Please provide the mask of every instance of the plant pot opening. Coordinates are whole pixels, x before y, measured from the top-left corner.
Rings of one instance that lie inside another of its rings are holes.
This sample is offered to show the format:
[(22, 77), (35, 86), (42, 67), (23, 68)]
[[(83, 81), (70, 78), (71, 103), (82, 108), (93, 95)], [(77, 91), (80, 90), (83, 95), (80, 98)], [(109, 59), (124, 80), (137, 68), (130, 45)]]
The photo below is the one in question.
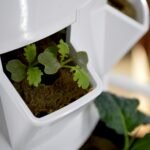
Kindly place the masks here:
[(108, 3), (112, 6), (120, 11), (130, 17), (134, 19), (136, 19), (136, 11), (134, 7), (129, 1), (125, 0), (124, 1), (120, 0), (108, 0)]
[[(84, 89), (78, 86), (77, 82), (75, 82), (72, 75), (72, 71), (67, 68), (61, 68), (57, 73), (53, 74), (46, 74), (42, 75), (41, 79), (41, 83), (36, 87), (32, 86), (28, 84), (28, 79), (24, 79), (20, 82), (15, 82), (11, 79), (12, 75), (7, 69), (7, 64), (10, 60), (14, 59), (19, 59), (24, 65), (28, 65), (28, 60), (24, 57), (25, 53), (24, 55), (25, 46), (13, 51), (1, 55), (2, 64), (4, 72), (16, 89), (33, 114), (37, 117), (39, 118), (49, 114), (75, 101), (79, 98), (87, 93), (92, 89), (91, 85), (86, 89)], [(42, 53), (47, 47), (50, 47), (59, 43), (60, 39), (64, 40), (65, 42), (68, 35), (67, 28), (64, 29), (46, 38), (39, 41), (35, 42), (36, 47), (37, 55)], [(34, 65), (38, 67), (43, 73), (45, 68), (40, 64), (39, 64)], [(71, 61), (67, 64), (75, 66), (77, 62)], [(61, 60), (61, 58), (58, 54), (57, 58)], [(73, 51), (74, 51), (73, 47), (69, 48)], [(76, 52), (73, 52), (73, 56), (74, 54)]]

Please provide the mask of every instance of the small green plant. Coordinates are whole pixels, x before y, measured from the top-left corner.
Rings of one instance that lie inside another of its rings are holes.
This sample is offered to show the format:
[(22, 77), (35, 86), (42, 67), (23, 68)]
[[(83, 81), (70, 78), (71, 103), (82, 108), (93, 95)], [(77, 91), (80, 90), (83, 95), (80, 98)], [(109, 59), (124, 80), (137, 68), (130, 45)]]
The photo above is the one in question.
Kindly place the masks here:
[(38, 85), (41, 81), (41, 77), (43, 74), (43, 73), (39, 68), (37, 65), (37, 56), (36, 45), (34, 44), (33, 44), (26, 46), (24, 49), (24, 55), (26, 59), (28, 64), (26, 65), (22, 63), (19, 59), (15, 59), (11, 60), (7, 63), (6, 68), (11, 74), (11, 79), (16, 82), (20, 82), (26, 78), (27, 78), (29, 85), (33, 85), (33, 86), (37, 87)]
[[(88, 61), (88, 57), (86, 53), (87, 52), (81, 51), (76, 53), (71, 57), (70, 52), (71, 54), (70, 48), (68, 44), (62, 40), (60, 40), (58, 45), (51, 46), (47, 48), (41, 53), (37, 56), (37, 49), (35, 44), (33, 44), (29, 45), (24, 48), (24, 55), (28, 63), (28, 65), (23, 64), (19, 59), (15, 59), (11, 60), (7, 63), (6, 68), (11, 74), (11, 79), (16, 82), (20, 82), (26, 78), (27, 79), (30, 86), (34, 86), (36, 87), (41, 83), (41, 79), (42, 75), (47, 74), (49, 75), (57, 73), (61, 68), (68, 68), (72, 72), (74, 81), (77, 82), (78, 86), (84, 89), (86, 89), (90, 86), (89, 76), (86, 70), (87, 65)], [(37, 66), (41, 63), (44, 67), (44, 71), (43, 71)], [(75, 61), (79, 65), (73, 65)]]
[(138, 104), (139, 106), (139, 101), (136, 99), (130, 99), (122, 97), (117, 96), (108, 92), (103, 92), (96, 100), (95, 102), (98, 110), (99, 111), (101, 120), (105, 122), (106, 126), (113, 129), (119, 134), (125, 135), (124, 136), (124, 146), (123, 150), (150, 150), (150, 134), (147, 134), (144, 138), (138, 139), (132, 136), (129, 136), (129, 132), (130, 133), (137, 127), (142, 124), (149, 124), (150, 122), (150, 116), (147, 116), (141, 112), (137, 110)]

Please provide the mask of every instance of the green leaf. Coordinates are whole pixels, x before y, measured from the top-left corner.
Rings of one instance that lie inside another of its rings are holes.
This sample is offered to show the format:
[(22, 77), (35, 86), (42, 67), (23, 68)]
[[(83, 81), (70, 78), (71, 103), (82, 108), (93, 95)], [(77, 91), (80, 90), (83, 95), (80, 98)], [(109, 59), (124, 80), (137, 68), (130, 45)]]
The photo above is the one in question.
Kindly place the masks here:
[(53, 53), (46, 51), (45, 51), (39, 55), (38, 58), (39, 64), (40, 62), (43, 66), (44, 64), (45, 69), (44, 67), (44, 72), (47, 74), (53, 74), (57, 72), (61, 67), (61, 66), (56, 57)]
[(57, 46), (51, 46), (47, 48), (44, 50), (54, 54), (56, 57), (58, 50)]
[(80, 87), (84, 89), (87, 89), (89, 87), (90, 83), (89, 76), (87, 72), (82, 68), (78, 66), (74, 66), (76, 67), (72, 67), (71, 72), (73, 72), (73, 80), (77, 82), (79, 88)]
[(103, 92), (96, 100), (95, 102), (97, 107), (100, 114), (101, 119), (105, 122), (107, 126), (113, 129), (120, 134), (125, 134), (125, 132), (129, 132), (133, 130), (136, 127), (141, 124), (145, 124), (150, 122), (150, 117), (145, 115), (136, 109), (138, 108), (139, 102), (137, 99), (130, 99), (117, 96), (107, 92)]
[(11, 74), (11, 79), (16, 82), (19, 82), (23, 80), (26, 76), (26, 68), (27, 68), (20, 60), (16, 59), (12, 60), (11, 60), (7, 63), (6, 68)]
[(32, 86), (32, 85), (36, 87), (38, 87), (38, 86), (41, 81), (41, 77), (43, 74), (41, 70), (37, 67), (30, 67), (27, 72), (27, 79), (28, 81), (30, 86)]
[(88, 56), (86, 52), (82, 51), (78, 52), (77, 52), (75, 56), (73, 56), (74, 61), (80, 66), (84, 68), (88, 67), (87, 66), (88, 60)]
[(58, 46), (57, 44), (58, 50), (58, 51), (61, 55), (62, 62), (66, 57), (68, 57), (70, 49), (69, 48), (68, 44), (66, 43), (61, 39), (59, 42)]
[(32, 64), (35, 59), (37, 54), (36, 53), (36, 45), (35, 44), (31, 44), (27, 46), (24, 48), (24, 55), (29, 64)]
[(129, 150), (150, 150), (150, 134), (147, 134), (145, 137), (137, 140), (136, 141), (133, 145), (131, 149)]

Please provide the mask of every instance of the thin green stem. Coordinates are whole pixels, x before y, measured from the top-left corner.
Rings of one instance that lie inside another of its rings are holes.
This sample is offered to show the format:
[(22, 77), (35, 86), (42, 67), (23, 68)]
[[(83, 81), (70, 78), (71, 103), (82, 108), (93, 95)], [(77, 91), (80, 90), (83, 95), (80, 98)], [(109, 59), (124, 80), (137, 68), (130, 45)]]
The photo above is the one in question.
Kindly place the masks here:
[(72, 69), (72, 66), (67, 65), (63, 65), (65, 66), (62, 66), (62, 68), (67, 68)]
[(122, 116), (122, 112), (123, 111), (119, 110), (120, 112), (120, 116), (123, 124), (124, 132), (124, 146), (123, 150), (128, 150), (129, 146), (129, 140), (128, 131), (125, 121), (123, 114)]
[(125, 133), (128, 131), (125, 131), (124, 136), (125, 137), (125, 141), (124, 150), (128, 150), (129, 146), (129, 140), (128, 133)]
[(133, 143), (135, 142), (136, 138), (132, 137), (130, 141), (129, 142), (129, 149), (132, 148)]
[(125, 137), (124, 142), (124, 146), (123, 150), (128, 150), (129, 146), (129, 139), (128, 132), (125, 121), (123, 116), (121, 115), (122, 120), (123, 124), (124, 132), (124, 139)]
[(132, 148), (133, 144), (136, 140), (136, 138), (135, 138), (138, 134), (140, 130), (140, 129), (139, 127), (135, 134), (131, 139), (129, 143), (129, 149)]
[(64, 66), (73, 60), (71, 59), (73, 58), (70, 58), (68, 59), (66, 61), (62, 62), (61, 63), (62, 68)]

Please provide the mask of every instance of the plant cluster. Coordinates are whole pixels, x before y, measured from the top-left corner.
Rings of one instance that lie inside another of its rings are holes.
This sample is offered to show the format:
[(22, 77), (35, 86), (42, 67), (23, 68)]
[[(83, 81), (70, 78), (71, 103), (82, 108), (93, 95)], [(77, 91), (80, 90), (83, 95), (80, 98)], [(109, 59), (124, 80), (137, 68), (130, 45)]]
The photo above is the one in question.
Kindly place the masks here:
[[(86, 89), (90, 86), (89, 76), (86, 70), (87, 65), (88, 61), (88, 57), (86, 53), (87, 52), (81, 51), (76, 53), (72, 56), (70, 55), (71, 51), (71, 50), (68, 44), (61, 39), (59, 42), (59, 44), (48, 47), (41, 53), (37, 55), (37, 48), (35, 44), (31, 44), (25, 47), (24, 50), (24, 56), (27, 62), (27, 65), (23, 63), (18, 59), (14, 59), (7, 62), (6, 68), (11, 74), (11, 79), (16, 82), (20, 82), (26, 78), (30, 86), (38, 87), (38, 86), (41, 82), (42, 78), (41, 78), (44, 74), (51, 75), (56, 73), (62, 68), (67, 68), (72, 72), (73, 78), (74, 81), (77, 82), (78, 86), (84, 89)], [(44, 67), (43, 71), (38, 65), (42, 65)], [(77, 64), (76, 66), (74, 63), (75, 61)]]
[(144, 136), (146, 137), (142, 138), (135, 138), (134, 136), (130, 136), (130, 134), (134, 129), (140, 125), (145, 124), (149, 124), (150, 122), (150, 116), (148, 116), (136, 109), (138, 108), (139, 102), (137, 99), (130, 99), (122, 97), (117, 96), (108, 92), (103, 92), (96, 100), (95, 102), (98, 110), (100, 114), (101, 119), (106, 125), (108, 127), (115, 130), (118, 134), (124, 135), (124, 145), (123, 150), (150, 150), (150, 133)]

